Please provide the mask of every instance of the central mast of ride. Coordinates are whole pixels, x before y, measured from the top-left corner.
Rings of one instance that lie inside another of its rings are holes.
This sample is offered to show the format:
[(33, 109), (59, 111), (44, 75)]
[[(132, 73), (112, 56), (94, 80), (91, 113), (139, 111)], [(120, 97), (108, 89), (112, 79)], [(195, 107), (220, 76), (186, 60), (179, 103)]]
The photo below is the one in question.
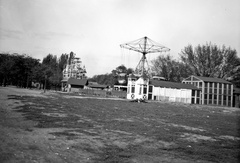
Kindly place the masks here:
[(151, 76), (148, 64), (146, 57), (146, 54), (151, 53), (161, 52), (165, 52), (170, 51), (170, 49), (158, 43), (157, 43), (145, 36), (145, 37), (139, 39), (128, 43), (122, 44), (119, 46), (122, 48), (124, 48), (138, 52), (143, 54), (141, 59), (138, 64), (135, 70), (135, 75), (137, 76), (141, 76), (146, 75), (149, 77)]
[(147, 55), (146, 50), (147, 37), (145, 35), (144, 40), (144, 47), (142, 59), (143, 60), (142, 63), (143, 64), (142, 67), (142, 74), (144, 74), (144, 68), (146, 60), (146, 53)]

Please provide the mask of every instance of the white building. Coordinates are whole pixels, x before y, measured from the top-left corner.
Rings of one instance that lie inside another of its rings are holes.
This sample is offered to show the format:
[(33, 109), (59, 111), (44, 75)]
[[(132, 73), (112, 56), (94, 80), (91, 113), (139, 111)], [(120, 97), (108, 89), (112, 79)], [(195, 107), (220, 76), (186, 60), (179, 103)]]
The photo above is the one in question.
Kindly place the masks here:
[(200, 96), (201, 90), (194, 86), (181, 83), (172, 82), (159, 80), (150, 80), (146, 77), (137, 77), (132, 75), (128, 77), (127, 95), (127, 99), (133, 99), (131, 100), (140, 99), (147, 100), (145, 99), (152, 100), (164, 101), (177, 102), (199, 104), (200, 100), (201, 102), (201, 98)]
[(179, 102), (193, 104), (199, 104), (200, 99), (201, 100), (200, 96), (201, 90), (200, 90), (196, 87), (192, 85), (189, 85), (180, 83), (165, 81), (154, 80), (150, 80), (149, 85), (148, 99), (155, 100), (166, 101), (175, 102)]
[(148, 96), (148, 86), (149, 82), (148, 78), (144, 77), (139, 77), (139, 78), (133, 75), (130, 75), (128, 79), (127, 92), (127, 99), (139, 99), (146, 100)]

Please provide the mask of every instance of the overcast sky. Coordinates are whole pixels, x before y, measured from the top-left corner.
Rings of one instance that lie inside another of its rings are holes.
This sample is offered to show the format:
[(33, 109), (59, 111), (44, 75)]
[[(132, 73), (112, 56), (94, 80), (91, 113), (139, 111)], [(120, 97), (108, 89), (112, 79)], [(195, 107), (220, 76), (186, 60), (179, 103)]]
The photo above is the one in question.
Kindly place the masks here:
[[(0, 52), (27, 54), (35, 58), (41, 59), (50, 53), (59, 57), (62, 53), (70, 53), (72, 50), (77, 56), (81, 58), (87, 70), (87, 76), (109, 73), (120, 64), (124, 64), (128, 67), (136, 68), (141, 55), (127, 50), (121, 50), (120, 44), (135, 40), (146, 36), (159, 43), (171, 49), (170, 54), (176, 58), (183, 48), (189, 44), (194, 46), (208, 42), (222, 46), (223, 44), (237, 50), (239, 58), (240, 56), (240, 0), (0, 0)], [(148, 55), (148, 60), (155, 58), (158, 54)]]

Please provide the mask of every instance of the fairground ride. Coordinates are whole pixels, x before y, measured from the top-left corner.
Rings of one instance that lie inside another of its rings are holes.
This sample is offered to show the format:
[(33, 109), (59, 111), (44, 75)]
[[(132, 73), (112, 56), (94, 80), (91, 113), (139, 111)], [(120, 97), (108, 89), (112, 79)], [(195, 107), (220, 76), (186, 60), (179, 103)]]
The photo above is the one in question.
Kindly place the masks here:
[(148, 75), (146, 76), (151, 77), (151, 75), (149, 65), (147, 61), (146, 55), (150, 53), (166, 52), (170, 51), (170, 49), (156, 42), (145, 36), (145, 37), (126, 43), (120, 45), (121, 48), (123, 48), (138, 52), (142, 54), (141, 60), (139, 62), (135, 70), (134, 75), (139, 76)]

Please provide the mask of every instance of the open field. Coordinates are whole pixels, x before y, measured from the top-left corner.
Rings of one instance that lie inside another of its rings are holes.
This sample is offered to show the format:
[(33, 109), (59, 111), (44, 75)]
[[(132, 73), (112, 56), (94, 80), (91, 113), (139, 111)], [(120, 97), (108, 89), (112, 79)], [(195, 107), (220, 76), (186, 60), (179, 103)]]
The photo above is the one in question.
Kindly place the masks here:
[(214, 107), (197, 105), (190, 105), (174, 103), (155, 102), (141, 103), (136, 103), (123, 100), (119, 100), (84, 98), (71, 96), (67, 94), (53, 93), (48, 92), (44, 94), (39, 91), (13, 88), (9, 87), (0, 87), (0, 160), (3, 162), (51, 162), (58, 163), (65, 162), (69, 163), (80, 162), (96, 162), (105, 163), (116, 162), (141, 163), (174, 162), (178, 163), (199, 162), (238, 162), (240, 159), (240, 110), (235, 108)]

